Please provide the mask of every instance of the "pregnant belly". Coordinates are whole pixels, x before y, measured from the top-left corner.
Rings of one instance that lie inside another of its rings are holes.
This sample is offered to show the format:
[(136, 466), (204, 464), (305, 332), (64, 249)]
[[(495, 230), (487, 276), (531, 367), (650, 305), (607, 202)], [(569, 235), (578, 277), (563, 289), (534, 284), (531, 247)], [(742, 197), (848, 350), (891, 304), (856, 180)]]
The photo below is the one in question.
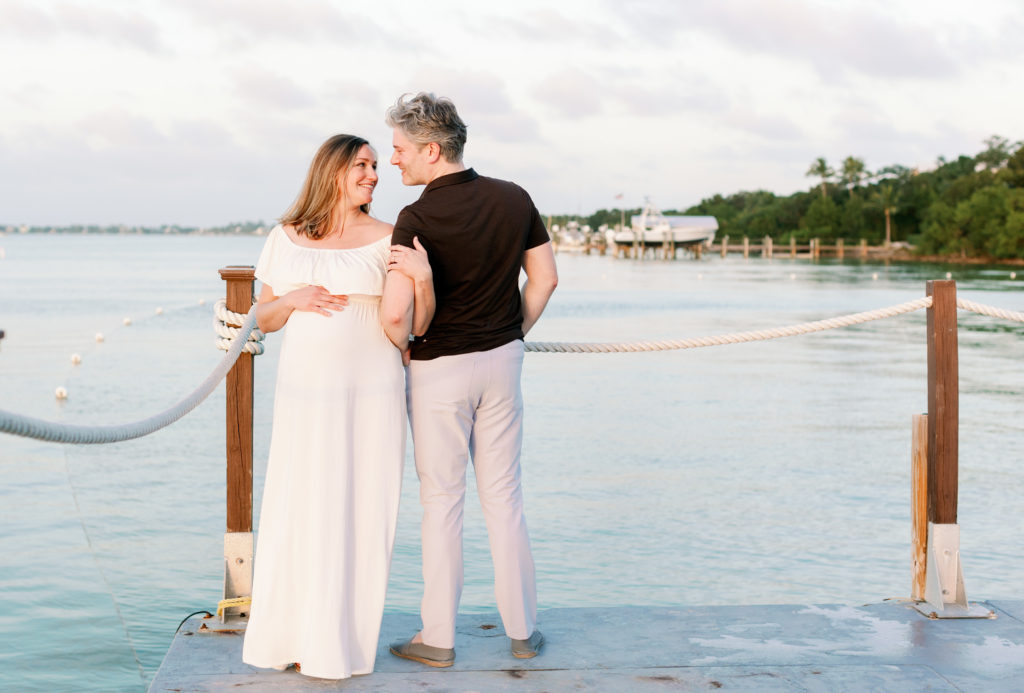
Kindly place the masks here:
[(345, 309), (326, 316), (310, 312), (294, 312), (287, 322), (281, 356), (282, 360), (301, 360), (306, 367), (330, 371), (342, 364), (350, 368), (355, 362), (371, 369), (400, 367), (400, 354), (385, 334), (380, 324), (378, 302), (349, 299), (350, 303)]

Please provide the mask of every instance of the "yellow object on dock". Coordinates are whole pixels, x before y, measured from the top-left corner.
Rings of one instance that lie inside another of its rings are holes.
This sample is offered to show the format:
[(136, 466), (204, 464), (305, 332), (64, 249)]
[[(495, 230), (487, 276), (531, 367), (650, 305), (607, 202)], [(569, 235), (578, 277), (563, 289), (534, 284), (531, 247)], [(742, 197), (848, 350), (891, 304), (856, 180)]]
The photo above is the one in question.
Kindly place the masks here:
[(251, 596), (240, 597), (223, 599), (218, 602), (216, 613), (218, 618), (222, 618), (224, 613), (225, 609), (230, 608), (247, 606), (251, 604)]

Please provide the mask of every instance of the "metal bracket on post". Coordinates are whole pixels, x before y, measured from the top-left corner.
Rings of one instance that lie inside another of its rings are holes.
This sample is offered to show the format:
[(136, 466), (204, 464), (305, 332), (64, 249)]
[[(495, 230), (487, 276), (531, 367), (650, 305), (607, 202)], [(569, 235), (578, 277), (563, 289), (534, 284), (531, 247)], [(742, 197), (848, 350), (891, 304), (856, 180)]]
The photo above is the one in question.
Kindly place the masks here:
[(916, 610), (931, 618), (995, 618), (994, 612), (978, 604), (970, 605), (967, 600), (959, 551), (960, 545), (960, 533), (958, 524), (937, 524), (928, 522), (927, 569), (925, 591), (925, 601), (915, 604)]

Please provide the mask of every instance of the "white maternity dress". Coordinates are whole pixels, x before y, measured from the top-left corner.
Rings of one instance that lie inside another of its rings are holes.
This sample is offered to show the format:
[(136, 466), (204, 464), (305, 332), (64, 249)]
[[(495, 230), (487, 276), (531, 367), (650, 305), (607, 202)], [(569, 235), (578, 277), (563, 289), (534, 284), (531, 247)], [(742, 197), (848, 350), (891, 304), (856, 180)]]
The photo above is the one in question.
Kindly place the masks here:
[(256, 268), (256, 276), (279, 296), (306, 285), (320, 285), (332, 293), (349, 295), (348, 307), (327, 317), (310, 312), (294, 311), (286, 322), (278, 366), (271, 442), (257, 537), (252, 602), (243, 648), (243, 660), (252, 666), (280, 668), (297, 661), (305, 675), (336, 680), (373, 671), (395, 533), (406, 438), (405, 380), (400, 353), (387, 338), (378, 318), (391, 236), (367, 246), (351, 249), (316, 249), (299, 246), (278, 225), (270, 233)]

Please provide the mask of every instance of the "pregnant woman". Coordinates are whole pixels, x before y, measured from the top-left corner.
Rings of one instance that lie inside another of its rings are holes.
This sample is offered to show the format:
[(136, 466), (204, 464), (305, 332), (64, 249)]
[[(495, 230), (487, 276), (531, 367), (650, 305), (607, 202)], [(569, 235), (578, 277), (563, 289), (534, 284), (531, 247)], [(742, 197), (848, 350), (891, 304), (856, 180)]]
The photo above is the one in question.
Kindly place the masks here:
[[(338, 134), (323, 144), (315, 156), (298, 199), (268, 237), (255, 270), (262, 284), (257, 311), (258, 325), (266, 333), (284, 328), (275, 394), (272, 434), (257, 541), (252, 602), (242, 658), (252, 666), (283, 669), (293, 664), (305, 675), (336, 680), (373, 671), (395, 532), (406, 440), (405, 379), (401, 351), (390, 341), (381, 325), (380, 304), (390, 258), (391, 226), (368, 215), (376, 180), (376, 156), (366, 139)], [(390, 264), (415, 280), (419, 301), (414, 308), (414, 326), (429, 321), (433, 301), (431, 273), (425, 254), (418, 248)]]

